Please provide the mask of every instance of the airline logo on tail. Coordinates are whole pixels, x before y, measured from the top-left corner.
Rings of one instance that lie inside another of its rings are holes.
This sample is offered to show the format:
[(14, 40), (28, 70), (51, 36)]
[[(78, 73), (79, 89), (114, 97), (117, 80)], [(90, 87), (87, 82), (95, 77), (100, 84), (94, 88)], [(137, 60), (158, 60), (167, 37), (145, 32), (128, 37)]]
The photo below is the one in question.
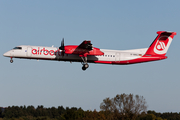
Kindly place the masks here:
[(156, 46), (156, 49), (160, 51), (164, 50), (166, 46), (164, 42), (161, 42), (159, 41)]
[(151, 55), (165, 55), (171, 43), (174, 36), (175, 34), (176, 36), (176, 32), (159, 31), (158, 31), (157, 33), (158, 35), (149, 48), (146, 53), (146, 54)]
[(163, 36), (158, 39), (154, 48), (154, 52), (157, 54), (166, 54), (167, 51), (171, 43), (172, 39), (172, 38), (167, 36)]

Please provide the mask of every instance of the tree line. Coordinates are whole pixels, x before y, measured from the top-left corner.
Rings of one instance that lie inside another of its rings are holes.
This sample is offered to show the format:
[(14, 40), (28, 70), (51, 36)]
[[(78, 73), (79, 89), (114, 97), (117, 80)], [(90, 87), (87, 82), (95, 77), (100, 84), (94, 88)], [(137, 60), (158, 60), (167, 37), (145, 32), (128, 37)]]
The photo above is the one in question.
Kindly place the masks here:
[(120, 94), (122, 95), (117, 95), (113, 98), (105, 98), (101, 104), (100, 105), (100, 109), (102, 110), (98, 111), (94, 110), (94, 111), (89, 110), (85, 111), (83, 109), (74, 107), (70, 108), (68, 107), (64, 108), (63, 106), (47, 108), (41, 105), (36, 108), (33, 106), (13, 106), (5, 108), (0, 109), (0, 120), (179, 120), (180, 118), (180, 113), (157, 113), (154, 111), (147, 111), (147, 104), (143, 96), (136, 95), (130, 94)]

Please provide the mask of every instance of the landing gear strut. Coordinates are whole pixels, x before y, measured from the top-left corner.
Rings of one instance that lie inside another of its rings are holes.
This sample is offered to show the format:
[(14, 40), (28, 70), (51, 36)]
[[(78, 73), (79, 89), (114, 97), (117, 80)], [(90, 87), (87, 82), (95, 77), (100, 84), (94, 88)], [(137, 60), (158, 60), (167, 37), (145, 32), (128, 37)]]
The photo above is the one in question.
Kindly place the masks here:
[(87, 56), (85, 57), (81, 57), (81, 58), (83, 61), (82, 66), (83, 64), (82, 70), (84, 70), (85, 71), (89, 66), (87, 62)]
[(11, 56), (10, 63), (13, 63), (13, 60)]

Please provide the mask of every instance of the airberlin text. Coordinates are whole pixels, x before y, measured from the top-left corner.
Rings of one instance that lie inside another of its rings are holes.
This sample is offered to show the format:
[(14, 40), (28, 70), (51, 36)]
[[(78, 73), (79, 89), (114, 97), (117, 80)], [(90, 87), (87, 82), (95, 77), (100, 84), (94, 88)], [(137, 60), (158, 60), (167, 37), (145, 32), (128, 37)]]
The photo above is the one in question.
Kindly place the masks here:
[(63, 54), (58, 50), (49, 50), (44, 48), (40, 49), (38, 46), (38, 49), (32, 49), (32, 51), (31, 51), (33, 55), (49, 55), (54, 56), (52, 55), (57, 55), (61, 56)]

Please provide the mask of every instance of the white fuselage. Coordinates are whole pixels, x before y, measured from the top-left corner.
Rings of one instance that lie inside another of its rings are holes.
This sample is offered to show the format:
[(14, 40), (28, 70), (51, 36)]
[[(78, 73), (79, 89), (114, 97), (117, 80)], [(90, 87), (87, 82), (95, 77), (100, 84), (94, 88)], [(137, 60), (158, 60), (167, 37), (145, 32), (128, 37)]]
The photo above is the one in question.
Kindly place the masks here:
[[(60, 50), (56, 47), (50, 47), (36, 46), (32, 46), (20, 45), (22, 46), (17, 46), (17, 48), (11, 50), (5, 53), (4, 56), (8, 57), (17, 58), (33, 59), (52, 60), (65, 61), (78, 62), (82, 62), (81, 56), (80, 58), (79, 55), (73, 54), (62, 54), (62, 51)], [(145, 48), (143, 49), (124, 50), (114, 50), (100, 49), (104, 54), (105, 55), (97, 56), (87, 56), (87, 60), (88, 62), (99, 63), (105, 63), (110, 64), (113, 62), (119, 64), (121, 60), (122, 61), (126, 61), (130, 60), (137, 59), (143, 56), (147, 50), (147, 48)]]

